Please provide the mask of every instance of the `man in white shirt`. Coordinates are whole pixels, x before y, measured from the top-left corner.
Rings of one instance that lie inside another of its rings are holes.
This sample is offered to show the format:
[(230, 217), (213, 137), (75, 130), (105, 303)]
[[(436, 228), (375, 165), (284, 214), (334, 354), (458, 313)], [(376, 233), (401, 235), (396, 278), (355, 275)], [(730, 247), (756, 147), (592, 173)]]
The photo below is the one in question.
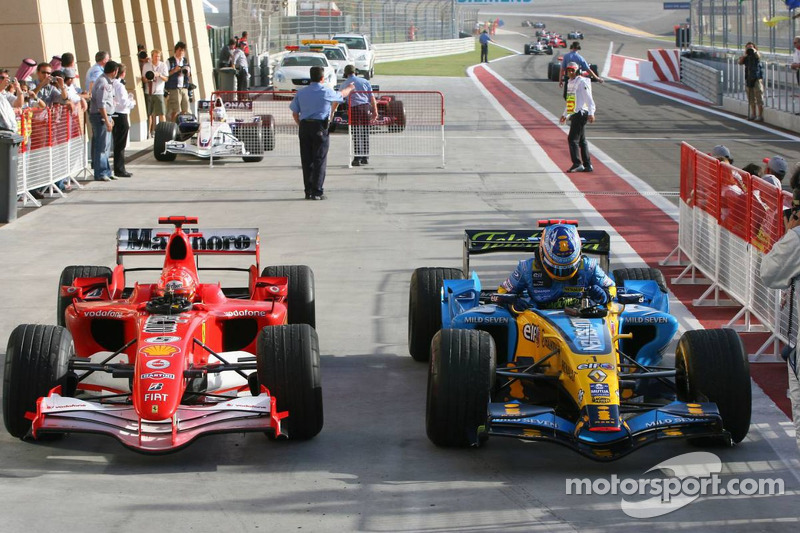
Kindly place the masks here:
[(239, 43), (234, 51), (232, 55), (232, 64), (236, 69), (237, 87), (237, 91), (247, 91), (248, 89), (249, 69), (247, 57), (244, 52), (244, 44)]
[(579, 64), (572, 62), (565, 67), (568, 79), (566, 105), (565, 110), (560, 119), (560, 124), (565, 124), (568, 119), (570, 123), (568, 138), (569, 149), (572, 165), (566, 172), (593, 172), (591, 160), (585, 135), (585, 126), (587, 122), (591, 123), (595, 122), (595, 105), (592, 95), (591, 80), (579, 75)]

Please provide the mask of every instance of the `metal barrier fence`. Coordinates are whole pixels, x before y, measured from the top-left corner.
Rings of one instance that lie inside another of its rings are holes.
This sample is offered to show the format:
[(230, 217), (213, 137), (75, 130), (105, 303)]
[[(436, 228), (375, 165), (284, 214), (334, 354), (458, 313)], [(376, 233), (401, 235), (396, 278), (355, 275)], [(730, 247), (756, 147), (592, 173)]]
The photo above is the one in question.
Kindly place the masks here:
[[(435, 158), (445, 165), (444, 116), (444, 98), (442, 93), (434, 91), (373, 91), (378, 107), (378, 117), (370, 117), (368, 124), (358, 110), (349, 105), (357, 92), (350, 94), (348, 104), (339, 107), (328, 130), (333, 134), (348, 132), (351, 157), (424, 157)], [(223, 100), (226, 110), (226, 121), (235, 137), (243, 143), (253, 161), (262, 157), (299, 157), (298, 127), (293, 119), (289, 104), (295, 93), (290, 91), (263, 91), (231, 92), (219, 91), (212, 94), (212, 101)], [(211, 121), (214, 128), (213, 112), (200, 117)], [(209, 163), (213, 167), (213, 157)]]
[(49, 193), (63, 195), (55, 183), (68, 178), (75, 186), (82, 187), (74, 178), (81, 172), (85, 170), (87, 165), (87, 145), (81, 118), (72, 114), (67, 106), (56, 106), (40, 109), (29, 108), (24, 110), (16, 110), (17, 120), (17, 132), (24, 138), (18, 153), (17, 193), (25, 207), (29, 202), (37, 206), (42, 206), (31, 194), (31, 190), (47, 188)]
[[(768, 331), (772, 335), (755, 353), (756, 359), (769, 350), (776, 356), (779, 352), (779, 342), (787, 342), (788, 322), (788, 306), (783, 306), (783, 291), (768, 288), (762, 282), (759, 275), (761, 259), (784, 234), (782, 211), (791, 204), (791, 195), (770, 183), (701, 152), (683, 142), (681, 149), (681, 186), (678, 248), (669, 256), (686, 257), (690, 263), (672, 283), (694, 283), (711, 282), (709, 287), (693, 305), (726, 305), (730, 301), (720, 298), (721, 290), (743, 307), (729, 322), (728, 326), (745, 331)], [(798, 316), (794, 314), (792, 330), (797, 332)], [(695, 276), (699, 271), (706, 279), (702, 281)], [(668, 257), (661, 264), (670, 264)]]
[(458, 37), (460, 32), (470, 35), (477, 19), (478, 9), (474, 7), (462, 7), (452, 0), (405, 0), (388, 2), (381, 0), (340, 0), (334, 1), (320, 0), (298, 1), (266, 0), (231, 0), (233, 34), (240, 35), (247, 30), (251, 54), (281, 51), (287, 45), (300, 44), (301, 39), (314, 38), (328, 38), (337, 33), (364, 33), (370, 36), (373, 43), (381, 43), (446, 39)]
[[(747, 41), (755, 42), (759, 49), (773, 53), (780, 52), (785, 53), (790, 51), (793, 36), (798, 34), (797, 19), (793, 18), (794, 10), (788, 10), (784, 0), (692, 0), (690, 18), (692, 44), (701, 45), (724, 49), (733, 48), (742, 49)], [(769, 26), (763, 21), (772, 21)], [(785, 17), (777, 20), (776, 17)]]
[(680, 57), (680, 81), (690, 87), (716, 105), (722, 105), (723, 90), (722, 92), (723, 78), (722, 73), (718, 70), (702, 63), (690, 59), (686, 57)]

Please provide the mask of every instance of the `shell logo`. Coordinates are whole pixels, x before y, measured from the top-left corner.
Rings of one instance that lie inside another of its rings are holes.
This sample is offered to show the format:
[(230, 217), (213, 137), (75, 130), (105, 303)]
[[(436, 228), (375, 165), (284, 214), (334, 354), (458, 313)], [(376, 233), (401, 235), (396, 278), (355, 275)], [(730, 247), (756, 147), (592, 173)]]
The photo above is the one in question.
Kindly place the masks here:
[(152, 346), (147, 346), (141, 349), (140, 352), (141, 353), (148, 356), (161, 357), (167, 357), (172, 355), (180, 351), (180, 348), (170, 345), (150, 345)]

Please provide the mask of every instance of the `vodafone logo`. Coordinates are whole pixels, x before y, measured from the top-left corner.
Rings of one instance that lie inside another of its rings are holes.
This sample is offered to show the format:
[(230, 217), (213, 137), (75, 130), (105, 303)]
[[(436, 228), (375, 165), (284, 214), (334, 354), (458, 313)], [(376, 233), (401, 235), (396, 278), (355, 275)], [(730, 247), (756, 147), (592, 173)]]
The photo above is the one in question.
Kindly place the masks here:
[(232, 311), (226, 311), (223, 316), (230, 317), (262, 317), (266, 316), (266, 311), (242, 310), (236, 310)]
[(115, 311), (89, 311), (85, 312), (85, 317), (98, 318), (118, 318), (116, 319), (122, 318), (122, 313)]
[(166, 360), (162, 359), (151, 360), (147, 361), (146, 366), (151, 369), (157, 370), (161, 370), (170, 367), (170, 362)]

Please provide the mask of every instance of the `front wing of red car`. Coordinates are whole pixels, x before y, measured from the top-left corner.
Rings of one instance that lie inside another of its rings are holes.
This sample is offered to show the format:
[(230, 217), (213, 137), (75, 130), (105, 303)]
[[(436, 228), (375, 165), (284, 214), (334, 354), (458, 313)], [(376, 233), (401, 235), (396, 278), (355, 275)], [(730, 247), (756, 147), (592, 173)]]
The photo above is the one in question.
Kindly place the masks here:
[(277, 412), (276, 399), (267, 392), (263, 392), (257, 396), (233, 398), (210, 405), (194, 406), (181, 404), (173, 418), (159, 421), (141, 420), (132, 406), (107, 404), (60, 396), (60, 387), (56, 387), (46, 396), (37, 400), (37, 410), (33, 418), (31, 432), (34, 438), (46, 433), (61, 433), (78, 432), (110, 435), (132, 450), (144, 453), (165, 453), (179, 450), (201, 436), (209, 434), (236, 432), (265, 432), (276, 437), (283, 435), (280, 420), (288, 416), (288, 412)]

